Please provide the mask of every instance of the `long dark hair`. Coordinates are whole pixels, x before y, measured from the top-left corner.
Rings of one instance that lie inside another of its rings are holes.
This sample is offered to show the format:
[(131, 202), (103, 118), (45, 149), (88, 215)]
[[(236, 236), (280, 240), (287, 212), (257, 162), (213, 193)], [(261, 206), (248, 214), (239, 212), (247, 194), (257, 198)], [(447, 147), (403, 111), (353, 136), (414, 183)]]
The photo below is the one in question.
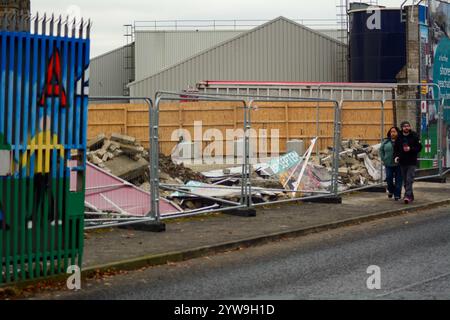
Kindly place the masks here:
[(387, 134), (387, 138), (390, 139), (391, 139), (391, 131), (392, 129), (396, 129), (396, 130), (398, 134), (399, 137), (401, 133), (401, 132), (399, 128), (395, 126), (393, 127), (391, 127), (388, 132)]

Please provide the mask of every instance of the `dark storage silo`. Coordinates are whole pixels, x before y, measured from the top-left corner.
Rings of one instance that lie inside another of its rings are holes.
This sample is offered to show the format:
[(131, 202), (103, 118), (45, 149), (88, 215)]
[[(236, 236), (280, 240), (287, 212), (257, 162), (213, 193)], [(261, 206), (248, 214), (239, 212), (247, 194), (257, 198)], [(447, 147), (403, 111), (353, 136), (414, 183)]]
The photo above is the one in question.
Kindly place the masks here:
[(401, 9), (392, 9), (380, 8), (378, 19), (375, 18), (374, 11), (362, 10), (356, 10), (350, 11), (349, 16), (350, 35), (349, 36), (350, 82), (374, 82), (391, 83), (396, 82), (396, 77), (399, 72), (406, 64), (406, 23), (401, 21)]

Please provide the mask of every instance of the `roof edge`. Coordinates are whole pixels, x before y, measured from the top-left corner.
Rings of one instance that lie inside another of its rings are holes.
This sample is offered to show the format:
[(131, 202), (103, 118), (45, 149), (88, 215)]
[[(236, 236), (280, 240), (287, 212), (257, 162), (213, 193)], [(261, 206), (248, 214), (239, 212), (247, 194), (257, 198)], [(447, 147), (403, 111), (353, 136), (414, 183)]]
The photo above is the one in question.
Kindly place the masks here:
[(132, 44), (122, 46), (111, 50), (97, 56), (90, 59), (91, 63), (94, 60), (96, 60), (106, 56), (122, 49), (124, 49), (128, 46), (130, 45), (134, 45), (136, 43), (134, 42), (130, 43)]
[(175, 64), (165, 68), (158, 72), (154, 74), (139, 80), (127, 84), (127, 88), (131, 88), (130, 87), (157, 76), (165, 72), (189, 61), (197, 57), (205, 54), (220, 47), (232, 42), (240, 38), (248, 35), (252, 33), (256, 32), (265, 27), (278, 21), (284, 21), (292, 24), (305, 30), (313, 33), (324, 38), (333, 42), (340, 45), (346, 46), (346, 44), (330, 37), (317, 31), (304, 26), (283, 16), (279, 16), (261, 25), (240, 34), (232, 38), (219, 43), (214, 46), (204, 50), (190, 57), (178, 62)]

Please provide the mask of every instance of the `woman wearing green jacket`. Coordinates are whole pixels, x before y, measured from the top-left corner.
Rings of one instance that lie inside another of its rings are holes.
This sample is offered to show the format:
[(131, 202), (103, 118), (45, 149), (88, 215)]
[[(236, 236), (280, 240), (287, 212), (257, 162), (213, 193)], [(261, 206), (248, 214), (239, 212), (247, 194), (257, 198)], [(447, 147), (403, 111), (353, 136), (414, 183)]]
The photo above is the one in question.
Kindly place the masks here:
[(383, 162), (386, 168), (386, 179), (388, 187), (388, 196), (391, 200), (394, 196), (396, 202), (401, 199), (402, 187), (402, 177), (401, 170), (399, 165), (395, 163), (394, 158), (394, 146), (397, 139), (399, 139), (400, 129), (396, 127), (392, 127), (389, 131), (386, 138), (381, 145), (380, 151), (380, 155)]

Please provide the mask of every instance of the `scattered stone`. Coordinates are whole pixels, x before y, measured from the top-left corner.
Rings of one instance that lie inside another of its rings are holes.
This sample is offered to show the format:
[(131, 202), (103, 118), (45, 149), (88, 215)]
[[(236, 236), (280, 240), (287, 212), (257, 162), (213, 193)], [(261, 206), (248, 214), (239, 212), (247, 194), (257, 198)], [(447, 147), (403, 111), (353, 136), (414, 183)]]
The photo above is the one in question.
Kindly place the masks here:
[[(112, 134), (110, 140), (103, 134), (95, 138), (96, 143), (92, 145), (93, 150), (87, 154), (88, 161), (107, 170), (113, 174), (138, 186), (149, 182), (149, 154), (147, 150), (137, 142), (135, 138), (119, 134)], [(160, 180), (164, 183), (182, 185), (189, 181), (207, 182), (203, 175), (181, 165), (174, 164), (171, 158), (160, 154)]]
[(141, 154), (144, 152), (144, 148), (140, 146), (135, 146), (119, 143), (119, 146), (122, 152), (125, 154), (132, 156), (139, 154)]
[(94, 150), (100, 148), (103, 144), (106, 138), (106, 136), (105, 134), (101, 134), (87, 142), (87, 149), (92, 150)]
[(144, 176), (146, 171), (148, 171), (149, 164), (146, 160), (142, 159), (135, 161), (124, 155), (122, 155), (104, 163), (107, 168), (110, 169), (112, 174), (125, 180), (132, 182), (136, 179), (140, 179)]
[(92, 157), (91, 162), (95, 165), (99, 165), (103, 163), (103, 162), (100, 158), (95, 155), (92, 155)]
[(111, 140), (114, 141), (124, 144), (130, 145), (134, 145), (136, 142), (136, 138), (129, 136), (124, 135), (116, 133), (113, 133), (111, 136)]

